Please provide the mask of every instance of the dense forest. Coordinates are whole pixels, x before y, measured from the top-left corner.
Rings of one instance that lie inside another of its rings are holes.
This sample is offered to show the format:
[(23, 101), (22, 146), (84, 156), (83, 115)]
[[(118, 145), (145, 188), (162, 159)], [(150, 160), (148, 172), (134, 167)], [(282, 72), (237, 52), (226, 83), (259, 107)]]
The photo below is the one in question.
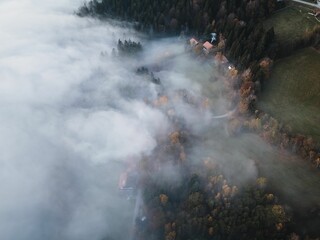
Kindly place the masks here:
[(289, 236), (288, 226), (290, 226), (291, 217), (273, 194), (267, 191), (267, 179), (258, 177), (256, 183), (241, 189), (229, 183), (222, 174), (218, 164), (210, 157), (196, 164), (188, 164), (188, 133), (181, 131), (175, 131), (169, 135), (168, 139), (159, 148), (165, 148), (170, 156), (174, 156), (178, 159), (176, 174), (181, 176), (180, 181), (167, 181), (163, 180), (164, 169), (154, 170), (154, 159), (145, 159), (143, 172), (147, 173), (142, 180), (144, 188), (144, 207), (148, 223), (137, 222), (137, 239), (164, 239), (169, 240), (190, 239), (284, 239)]
[(104, 0), (100, 2), (94, 0), (83, 5), (78, 12), (79, 16), (93, 15), (101, 17), (115, 16), (121, 19), (136, 21), (140, 30), (149, 31), (153, 31), (157, 33), (172, 34), (178, 34), (181, 32), (194, 35), (205, 38), (207, 34), (213, 32), (222, 33), (226, 40), (226, 51), (228, 58), (236, 63), (239, 68), (243, 69), (254, 63), (258, 59), (275, 54), (275, 50), (272, 46), (274, 35), (273, 29), (263, 29), (262, 20), (271, 14), (277, 7), (277, 0), (246, 1), (234, 0), (223, 1), (219, 0), (212, 1), (206, 0), (194, 0), (156, 1), (136, 0), (132, 1), (124, 0), (117, 1), (111, 0)]
[[(201, 138), (184, 127), (183, 120), (168, 112), (171, 121), (176, 124), (176, 129), (158, 143), (151, 156), (142, 158), (139, 164), (140, 186), (142, 186), (144, 203), (141, 207), (141, 215), (136, 219), (135, 240), (152, 239), (180, 240), (189, 239), (284, 239), (296, 236), (291, 230), (292, 225), (290, 212), (282, 205), (268, 187), (267, 179), (261, 177), (251, 184), (244, 186), (237, 186), (223, 176), (223, 170), (218, 162), (209, 156), (191, 163), (189, 156), (196, 141), (201, 144)], [(174, 99), (162, 94), (152, 103), (156, 108), (164, 109), (174, 101), (178, 99), (193, 107), (202, 108), (207, 107), (203, 103), (204, 99), (199, 99), (188, 91), (182, 89), (174, 92)], [(165, 166), (169, 164), (174, 169), (176, 177), (166, 177), (168, 174)]]
[(217, 31), (222, 30), (224, 24), (223, 21), (227, 19), (232, 20), (237, 19), (248, 23), (252, 20), (256, 21), (267, 16), (275, 10), (277, 1), (273, 0), (248, 1), (232, 0), (225, 1), (219, 0), (209, 1), (211, 0), (175, 0), (163, 1), (136, 0), (132, 1), (126, 0), (114, 1), (116, 0), (104, 0), (100, 1), (94, 0), (86, 4), (80, 8), (78, 14), (82, 16), (92, 14), (103, 16), (113, 15), (128, 20), (133, 20), (139, 22), (143, 28), (148, 28), (152, 27), (157, 32), (166, 31), (187, 31), (189, 30), (198, 32), (199, 34), (211, 31), (215, 29), (215, 22), (218, 23)]
[(285, 1), (269, 0), (252, 0), (248, 1), (234, 0), (162, 0), (158, 1), (152, 0), (91, 0), (79, 8), (77, 12), (78, 16), (93, 16), (102, 18), (111, 17), (135, 22), (138, 29), (145, 32), (159, 34), (164, 36), (181, 34), (193, 35), (202, 40), (208, 39), (209, 34), (214, 32), (222, 35), (225, 40), (223, 52), (232, 63), (241, 71), (250, 68), (253, 75), (253, 81), (257, 80), (261, 81), (261, 86), (263, 87), (264, 74), (258, 63), (262, 59), (266, 57), (273, 59), (288, 56), (296, 49), (308, 46), (319, 42), (320, 30), (319, 28), (309, 31), (301, 39), (297, 39), (289, 43), (275, 41), (275, 35), (273, 27), (265, 29), (263, 25), (263, 21), (276, 11), (285, 6)]

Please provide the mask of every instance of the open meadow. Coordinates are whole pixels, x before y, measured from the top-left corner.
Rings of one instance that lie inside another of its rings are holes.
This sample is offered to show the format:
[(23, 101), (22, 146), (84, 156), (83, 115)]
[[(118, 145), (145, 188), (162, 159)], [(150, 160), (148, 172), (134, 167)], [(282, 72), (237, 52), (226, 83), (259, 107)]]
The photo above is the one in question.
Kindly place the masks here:
[(314, 17), (307, 13), (312, 11), (308, 7), (300, 6), (290, 6), (278, 11), (274, 14), (264, 22), (264, 27), (267, 29), (274, 27), (275, 34), (277, 42), (288, 42), (302, 38), (305, 32), (311, 30), (318, 24), (319, 24)]
[(310, 135), (319, 142), (320, 140), (320, 53), (312, 48), (307, 48), (298, 51), (292, 55), (276, 62), (270, 79), (265, 84), (259, 103), (259, 108), (269, 113), (284, 123), (289, 125), (295, 133)]

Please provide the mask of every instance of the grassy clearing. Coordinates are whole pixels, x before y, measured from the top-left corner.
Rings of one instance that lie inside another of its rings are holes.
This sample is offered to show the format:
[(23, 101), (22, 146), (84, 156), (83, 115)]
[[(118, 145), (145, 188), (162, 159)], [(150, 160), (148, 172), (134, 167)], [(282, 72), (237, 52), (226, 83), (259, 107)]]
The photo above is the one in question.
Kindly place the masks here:
[(294, 132), (313, 136), (316, 140), (320, 142), (320, 54), (315, 50), (311, 48), (307, 48), (298, 51), (289, 57), (280, 60), (276, 62), (270, 79), (265, 85), (258, 107), (274, 116), (281, 121), (291, 126)]
[(314, 17), (307, 13), (311, 11), (307, 8), (302, 6), (290, 6), (274, 14), (268, 19), (264, 23), (265, 28), (268, 29), (271, 27), (274, 27), (276, 38), (277, 41), (282, 42), (289, 42), (293, 40), (301, 38), (306, 31), (311, 29), (318, 24)]

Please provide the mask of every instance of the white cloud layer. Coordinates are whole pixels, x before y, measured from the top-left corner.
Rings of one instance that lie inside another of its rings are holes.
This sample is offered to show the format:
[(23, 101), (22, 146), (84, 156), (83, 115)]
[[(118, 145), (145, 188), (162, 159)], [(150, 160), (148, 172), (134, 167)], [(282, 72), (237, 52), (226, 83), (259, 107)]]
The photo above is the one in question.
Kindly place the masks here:
[(155, 147), (155, 135), (167, 128), (166, 118), (157, 110), (146, 105), (138, 95), (142, 92), (146, 94), (155, 94), (154, 88), (149, 84), (139, 83), (135, 86), (136, 96), (130, 99), (124, 97), (121, 89), (132, 88), (132, 82), (137, 78), (128, 68), (127, 64), (115, 61), (109, 57), (101, 58), (100, 53), (105, 51), (110, 53), (112, 48), (116, 46), (116, 39), (124, 34), (134, 35), (133, 31), (90, 19), (79, 18), (73, 14), (83, 1), (1, 0), (0, 5), (0, 186), (0, 240), (78, 239), (101, 239), (112, 235), (116, 239), (125, 239), (131, 220), (129, 203), (117, 196), (117, 183), (119, 174), (123, 169), (122, 162), (129, 156), (137, 156), (142, 153), (148, 154)]

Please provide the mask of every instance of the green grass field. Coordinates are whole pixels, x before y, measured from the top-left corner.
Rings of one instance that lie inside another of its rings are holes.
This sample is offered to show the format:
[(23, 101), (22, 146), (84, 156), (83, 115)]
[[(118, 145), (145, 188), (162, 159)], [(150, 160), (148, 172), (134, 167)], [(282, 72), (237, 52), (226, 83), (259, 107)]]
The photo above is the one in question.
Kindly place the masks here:
[(274, 14), (264, 22), (264, 27), (267, 29), (274, 27), (276, 38), (277, 41), (282, 42), (289, 42), (292, 40), (301, 38), (306, 30), (310, 30), (319, 23), (315, 19), (315, 18), (307, 13), (311, 11), (307, 8), (302, 6), (291, 6), (281, 10)]
[(310, 135), (320, 142), (320, 53), (311, 48), (307, 48), (298, 51), (289, 57), (280, 60), (276, 62), (271, 77), (266, 84), (259, 101), (259, 108), (269, 113), (284, 123), (290, 125), (294, 132)]

